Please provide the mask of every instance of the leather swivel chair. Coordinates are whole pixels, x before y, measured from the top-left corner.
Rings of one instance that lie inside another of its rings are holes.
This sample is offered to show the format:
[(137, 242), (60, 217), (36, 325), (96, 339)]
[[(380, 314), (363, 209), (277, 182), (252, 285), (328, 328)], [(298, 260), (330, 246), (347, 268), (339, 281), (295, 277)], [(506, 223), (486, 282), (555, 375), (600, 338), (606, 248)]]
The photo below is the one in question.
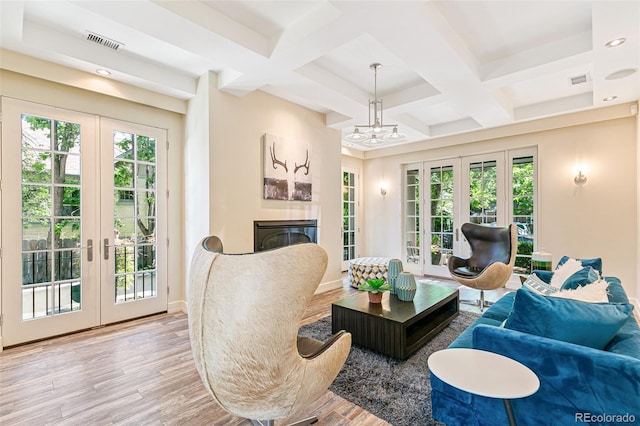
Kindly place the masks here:
[(481, 311), (486, 307), (491, 306), (490, 302), (485, 301), (484, 291), (497, 289), (504, 286), (512, 275), (517, 252), (517, 227), (512, 223), (507, 228), (465, 223), (461, 229), (471, 248), (471, 256), (467, 259), (451, 256), (448, 261), (448, 268), (452, 277), (460, 283), (468, 287), (480, 290), (480, 299), (472, 300), (460, 300), (461, 303), (479, 306)]
[[(293, 416), (326, 392), (345, 362), (351, 347), (351, 334), (343, 331), (337, 333), (326, 342), (296, 336), (306, 309), (325, 271), (327, 264), (327, 253), (317, 244), (300, 244), (249, 254), (233, 255), (213, 252), (206, 247), (218, 247), (217, 242), (205, 238), (197, 247), (192, 260), (187, 300), (191, 347), (196, 367), (205, 387), (222, 408), (234, 415), (252, 420), (253, 425), (272, 425), (274, 420)], [(310, 418), (294, 424), (313, 424), (317, 418)]]

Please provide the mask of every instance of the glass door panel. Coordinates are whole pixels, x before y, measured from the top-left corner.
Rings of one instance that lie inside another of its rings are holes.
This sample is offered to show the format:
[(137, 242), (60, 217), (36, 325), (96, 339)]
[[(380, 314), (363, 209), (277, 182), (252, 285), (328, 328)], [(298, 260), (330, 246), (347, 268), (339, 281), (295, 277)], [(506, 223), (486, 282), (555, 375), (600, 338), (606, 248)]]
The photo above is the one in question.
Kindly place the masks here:
[(115, 295), (115, 304), (147, 297), (153, 297), (157, 295), (155, 266), (156, 260), (155, 211), (156, 187), (155, 158), (156, 140), (147, 136), (115, 131), (113, 139), (114, 182), (114, 209)]
[[(463, 158), (463, 172), (462, 198), (464, 202), (463, 213), (461, 224), (467, 222), (489, 226), (507, 226), (507, 207), (505, 203), (505, 181), (504, 170), (505, 156), (503, 152)], [(470, 248), (463, 235), (459, 235), (463, 243), (460, 248), (462, 257), (468, 257), (470, 253)]]
[(422, 275), (421, 238), (421, 224), (420, 220), (422, 195), (421, 194), (421, 175), (422, 169), (421, 165), (406, 165), (404, 175), (404, 188), (405, 192), (404, 196), (405, 250), (403, 262), (404, 269), (415, 274)]
[(531, 271), (531, 256), (534, 250), (536, 225), (535, 220), (535, 203), (536, 199), (535, 182), (535, 159), (534, 155), (525, 155), (528, 153), (515, 153), (511, 158), (511, 166), (512, 222), (517, 226), (518, 236), (518, 248), (514, 270), (515, 273), (524, 274), (529, 274)]
[(357, 174), (354, 172), (343, 170), (343, 230), (342, 228), (343, 245), (342, 271), (347, 271), (349, 260), (356, 258), (356, 237), (357, 233), (356, 218), (357, 197), (356, 196), (356, 180)]
[(430, 247), (430, 253), (426, 260), (426, 273), (433, 275), (448, 277), (449, 273), (447, 263), (450, 256), (458, 253), (458, 242), (456, 238), (456, 230), (459, 226), (458, 196), (459, 192), (458, 184), (459, 178), (459, 159), (425, 163), (425, 169), (429, 174), (429, 182), (428, 203), (430, 207), (429, 215), (428, 228)]
[(98, 325), (96, 281), (96, 268), (93, 243), (96, 237), (95, 167), (90, 166), (95, 160), (95, 121), (90, 116), (3, 98), (3, 109), (5, 116), (3, 123), (3, 180), (19, 183), (3, 190), (3, 206), (19, 206), (19, 215), (3, 215), (3, 246), (7, 263), (22, 266), (3, 270), (3, 311), (5, 318), (3, 345), (9, 345), (77, 330)]
[[(103, 263), (102, 318), (107, 323), (167, 310), (167, 293), (158, 289), (166, 289), (166, 279), (164, 269), (158, 266), (166, 263), (166, 242), (165, 227), (159, 228), (158, 224), (164, 224), (166, 207), (166, 183), (165, 174), (156, 173), (166, 159), (166, 131), (158, 129), (107, 120), (102, 120), (103, 157), (102, 192), (114, 194), (103, 206), (103, 211), (107, 213), (102, 226), (104, 252)], [(158, 243), (165, 240), (165, 244)]]

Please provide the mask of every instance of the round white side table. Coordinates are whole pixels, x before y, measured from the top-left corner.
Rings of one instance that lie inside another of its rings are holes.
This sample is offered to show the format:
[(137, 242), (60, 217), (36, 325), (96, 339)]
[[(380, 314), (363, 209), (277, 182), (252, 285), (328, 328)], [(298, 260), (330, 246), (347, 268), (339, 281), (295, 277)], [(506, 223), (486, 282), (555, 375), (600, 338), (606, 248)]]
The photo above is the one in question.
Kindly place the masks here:
[(523, 364), (505, 356), (482, 350), (462, 348), (450, 348), (433, 353), (428, 360), (429, 371), (444, 382), (458, 389), (481, 396), (502, 399), (510, 425), (515, 426), (516, 422), (510, 400), (529, 396), (533, 394), (539, 389), (540, 383), (535, 373)]

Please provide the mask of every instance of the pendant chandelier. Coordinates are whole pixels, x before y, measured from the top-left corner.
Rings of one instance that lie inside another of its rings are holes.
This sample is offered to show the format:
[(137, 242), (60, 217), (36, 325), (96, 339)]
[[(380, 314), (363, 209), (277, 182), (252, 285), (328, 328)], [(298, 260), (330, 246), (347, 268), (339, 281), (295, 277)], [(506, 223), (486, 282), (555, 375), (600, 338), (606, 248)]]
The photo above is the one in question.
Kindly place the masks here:
[[(398, 124), (383, 124), (383, 101), (377, 97), (377, 71), (382, 65), (379, 63), (374, 63), (370, 65), (370, 69), (374, 71), (374, 99), (369, 101), (369, 124), (355, 125), (353, 133), (346, 135), (344, 139), (349, 142), (361, 143), (370, 146), (375, 146), (380, 145), (386, 141), (403, 141), (407, 135), (398, 132)], [(391, 133), (387, 128), (392, 128)], [(360, 129), (363, 129), (362, 133)]]

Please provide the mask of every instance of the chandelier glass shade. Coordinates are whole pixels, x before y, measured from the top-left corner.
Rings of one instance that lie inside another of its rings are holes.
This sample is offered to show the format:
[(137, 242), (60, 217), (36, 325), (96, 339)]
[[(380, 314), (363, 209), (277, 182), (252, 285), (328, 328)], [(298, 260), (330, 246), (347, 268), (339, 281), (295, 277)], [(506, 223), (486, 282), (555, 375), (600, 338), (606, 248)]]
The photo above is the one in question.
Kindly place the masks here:
[(398, 131), (398, 124), (383, 124), (383, 104), (382, 99), (378, 99), (377, 94), (377, 71), (382, 65), (378, 63), (374, 63), (369, 66), (374, 72), (374, 99), (369, 101), (369, 124), (358, 124), (354, 126), (354, 131), (344, 137), (344, 141), (351, 142), (361, 143), (365, 145), (374, 146), (380, 145), (386, 141), (392, 141), (397, 142), (405, 140), (406, 136)]

